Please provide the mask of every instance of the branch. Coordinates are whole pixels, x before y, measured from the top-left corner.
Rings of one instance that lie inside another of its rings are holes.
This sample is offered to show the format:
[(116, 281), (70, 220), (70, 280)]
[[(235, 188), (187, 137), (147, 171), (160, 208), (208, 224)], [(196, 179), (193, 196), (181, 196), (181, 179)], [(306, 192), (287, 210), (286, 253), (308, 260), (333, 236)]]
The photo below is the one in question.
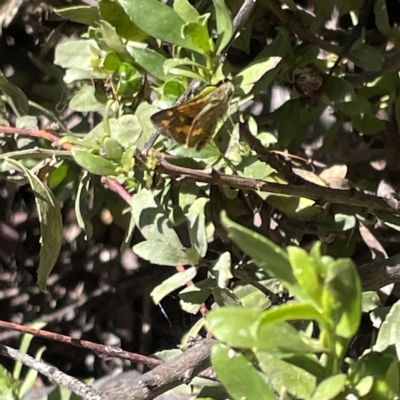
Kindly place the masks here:
[[(392, 197), (387, 199), (362, 193), (354, 189), (348, 190), (339, 190), (321, 186), (308, 181), (298, 184), (281, 184), (260, 179), (247, 178), (241, 176), (224, 174), (214, 170), (211, 171), (207, 168), (203, 170), (187, 168), (172, 164), (164, 154), (158, 154), (159, 160), (159, 164), (155, 169), (157, 172), (164, 173), (172, 177), (183, 179), (181, 178), (217, 185), (224, 185), (238, 189), (264, 192), (309, 198), (323, 204), (338, 204), (366, 209), (370, 209), (389, 212), (393, 214), (399, 212), (400, 208), (400, 202)], [(142, 162), (141, 157), (137, 157), (138, 162)]]
[(369, 263), (363, 265), (358, 268), (360, 274), (362, 285), (363, 291), (367, 291), (370, 290), (374, 291), (386, 285), (391, 283), (400, 282), (400, 253), (387, 259)]
[(70, 344), (76, 347), (87, 349), (93, 351), (96, 355), (110, 357), (115, 357), (129, 360), (135, 362), (141, 362), (147, 365), (158, 365), (162, 363), (162, 361), (154, 358), (144, 356), (139, 354), (128, 352), (114, 346), (109, 346), (84, 340), (74, 339), (68, 336), (44, 330), (39, 330), (34, 328), (0, 320), (0, 329), (8, 329), (10, 330), (29, 334), (49, 340)]
[(187, 384), (201, 372), (210, 366), (210, 354), (212, 345), (217, 342), (213, 339), (205, 339), (196, 343), (190, 348), (182, 354), (160, 365), (138, 378), (132, 381), (124, 383), (102, 393), (101, 400), (150, 400), (171, 389), (182, 384)]
[(72, 392), (86, 400), (102, 400), (98, 391), (91, 387), (86, 385), (78, 380), (60, 371), (56, 368), (47, 364), (13, 348), (0, 344), (0, 354), (7, 357), (20, 362), (24, 364), (24, 365), (37, 371), (45, 376), (53, 382), (68, 387)]

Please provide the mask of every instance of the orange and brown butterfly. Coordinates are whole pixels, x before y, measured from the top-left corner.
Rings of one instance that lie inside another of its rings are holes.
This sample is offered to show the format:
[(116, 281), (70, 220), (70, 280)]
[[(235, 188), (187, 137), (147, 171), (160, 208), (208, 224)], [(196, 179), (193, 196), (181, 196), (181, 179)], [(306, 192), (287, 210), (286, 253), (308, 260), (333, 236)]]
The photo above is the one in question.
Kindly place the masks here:
[(222, 118), (228, 109), (230, 99), (234, 91), (234, 87), (231, 82), (225, 81), (210, 92), (199, 96), (183, 104), (157, 112), (151, 116), (151, 120), (156, 129), (162, 134), (173, 139), (178, 143), (186, 147), (194, 147), (200, 151), (211, 138), (214, 132), (219, 119)]

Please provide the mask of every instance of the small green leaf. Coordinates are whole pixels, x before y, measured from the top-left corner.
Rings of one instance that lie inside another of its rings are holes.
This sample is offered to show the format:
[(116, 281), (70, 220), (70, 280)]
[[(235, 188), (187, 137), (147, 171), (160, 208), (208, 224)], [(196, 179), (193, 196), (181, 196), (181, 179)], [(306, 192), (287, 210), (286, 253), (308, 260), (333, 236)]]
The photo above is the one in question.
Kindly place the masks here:
[(46, 280), (57, 260), (59, 255), (62, 243), (63, 231), (62, 218), (60, 210), (53, 193), (40, 181), (38, 177), (20, 163), (12, 159), (6, 159), (7, 162), (17, 169), (22, 171), (29, 181), (34, 194), (39, 216), (41, 237), (40, 239), (41, 245), (39, 265), (37, 272), (37, 282), (41, 290), (46, 292)]
[(254, 326), (249, 328), (253, 332), (254, 340), (254, 347), (272, 353), (278, 353), (276, 354), (286, 353), (289, 355), (298, 353), (302, 354), (313, 353), (318, 353), (324, 350), (319, 341), (315, 340), (311, 340), (300, 332), (290, 324), (285, 322), (269, 323), (264, 323), (261, 318), (258, 320), (261, 321)]
[(199, 311), (201, 306), (211, 294), (212, 290), (215, 286), (215, 280), (210, 278), (197, 282), (191, 285), (180, 291), (179, 295), (180, 299), (180, 304), (183, 310), (191, 314), (195, 314)]
[(371, 114), (362, 114), (356, 115), (351, 117), (351, 121), (356, 129), (365, 134), (371, 134), (371, 135), (386, 129), (386, 125), (385, 122), (379, 119), (375, 116)]
[(13, 109), (17, 116), (24, 115), (28, 114), (29, 108), (28, 100), (23, 91), (16, 86), (11, 83), (0, 73), (0, 89), (6, 97), (7, 101)]
[(294, 294), (298, 294), (302, 292), (293, 274), (289, 261), (287, 253), (278, 246), (261, 235), (239, 225), (230, 220), (227, 216), (225, 212), (221, 212), (221, 221), (229, 236), (239, 247), (243, 251), (252, 257), (253, 261), (261, 268), (284, 283)]
[(262, 315), (261, 310), (247, 309), (239, 307), (224, 307), (213, 310), (206, 316), (206, 321), (208, 329), (217, 339), (233, 347), (242, 348), (250, 348), (255, 347), (257, 343), (256, 339), (253, 335), (252, 330), (258, 320)]
[(72, 149), (71, 153), (78, 165), (79, 165), (91, 173), (97, 175), (104, 175), (106, 176), (115, 175), (116, 171), (116, 165), (112, 162), (98, 155), (93, 154), (89, 151), (85, 149), (75, 148)]
[(136, 25), (142, 30), (155, 38), (163, 40), (172, 44), (196, 51), (201, 52), (201, 49), (197, 48), (190, 39), (191, 38), (182, 37), (182, 32), (185, 21), (170, 7), (156, 0), (137, 0), (133, 1), (129, 0), (119, 0), (119, 2), (132, 21)]
[(80, 90), (75, 93), (69, 104), (69, 106), (72, 110), (82, 112), (95, 112), (104, 110), (105, 105), (98, 101), (97, 97), (95, 95), (95, 88), (91, 85), (84, 85)]
[(231, 254), (228, 252), (223, 252), (215, 263), (214, 261), (212, 269), (213, 273), (216, 278), (218, 287), (222, 289), (226, 288), (228, 282), (233, 276), (231, 272)]
[(349, 339), (357, 332), (361, 317), (361, 284), (359, 275), (356, 267), (351, 259), (339, 259), (332, 262), (329, 266), (324, 288), (334, 299), (333, 309), (331, 311), (332, 319), (335, 314), (334, 322), (336, 325), (336, 331), (339, 336)]
[(177, 289), (185, 285), (197, 275), (197, 268), (191, 267), (183, 272), (179, 272), (175, 274), (169, 278), (165, 280), (159, 285), (154, 288), (150, 294), (155, 304), (159, 304), (160, 301), (166, 296)]
[(127, 50), (132, 57), (138, 65), (155, 77), (159, 79), (165, 79), (166, 77), (164, 70), (164, 65), (166, 58), (159, 53), (147, 47), (143, 48), (137, 46), (127, 45)]
[(400, 317), (399, 319), (400, 311), (400, 301), (398, 300), (391, 308), (384, 322), (383, 322), (379, 331), (374, 350), (382, 352), (390, 346), (394, 345), (396, 349), (398, 354), (400, 354)]
[(264, 314), (259, 321), (260, 325), (263, 324), (271, 324), (275, 323), (301, 319), (302, 320), (314, 320), (319, 322), (326, 326), (329, 323), (323, 315), (311, 305), (307, 304), (297, 303), (290, 303), (288, 304), (283, 304), (276, 308), (270, 309), (264, 312)]
[(211, 358), (212, 364), (216, 372), (217, 376), (234, 400), (275, 400), (276, 398), (272, 389), (268, 386), (266, 379), (243, 354), (227, 347), (221, 344), (215, 344), (212, 349)]
[(198, 198), (194, 202), (189, 209), (188, 214), (186, 215), (188, 222), (189, 236), (192, 247), (196, 250), (201, 257), (204, 257), (206, 254), (208, 245), (207, 242), (206, 230), (205, 221), (205, 207), (209, 200), (210, 199), (204, 198)]
[(293, 273), (297, 280), (304, 290), (306, 297), (301, 300), (314, 304), (318, 309), (321, 305), (322, 301), (323, 281), (321, 276), (319, 275), (316, 263), (312, 256), (309, 256), (306, 251), (298, 247), (291, 246), (287, 249), (290, 262), (292, 266)]
[(119, 142), (119, 141), (114, 138), (110, 137), (105, 138), (105, 139), (103, 143), (103, 147), (105, 151), (107, 158), (119, 163), (122, 157), (123, 151), (123, 150)]
[(367, 46), (363, 46), (363, 47), (351, 49), (348, 56), (356, 65), (362, 68), (367, 71), (379, 71), (382, 67), (384, 60), (383, 55), (376, 49)]
[(85, 233), (86, 240), (91, 239), (93, 232), (93, 226), (90, 218), (89, 205), (90, 193), (90, 189), (91, 175), (86, 171), (85, 171), (79, 183), (75, 201), (75, 212), (78, 225)]
[(57, 9), (54, 9), (54, 12), (59, 15), (64, 19), (90, 26), (94, 26), (97, 22), (98, 23), (100, 18), (98, 9), (97, 7), (83, 6), (75, 6), (71, 7)]
[[(177, 249), (184, 253), (184, 248), (180, 241), (178, 236), (172, 226), (163, 208), (157, 204), (151, 192), (146, 189), (142, 189), (133, 198), (131, 211), (136, 225), (140, 230), (143, 236), (150, 241), (162, 241), (169, 244), (172, 249)], [(181, 257), (187, 257), (182, 255), (181, 255)]]
[(174, 9), (181, 18), (187, 22), (197, 22), (200, 16), (200, 15), (196, 9), (192, 6), (188, 0), (174, 0), (173, 7)]
[(356, 100), (355, 92), (353, 87), (350, 83), (343, 79), (337, 77), (329, 76), (323, 86), (323, 90), (326, 95), (331, 101), (340, 102), (347, 102), (351, 101)]
[(266, 59), (261, 60), (257, 59), (243, 70), (236, 75), (234, 79), (234, 83), (246, 94), (250, 93), (253, 87), (263, 76), (269, 72), (271, 72), (271, 81), (275, 78), (279, 71), (277, 66), (283, 57), (269, 57)]
[(218, 37), (216, 49), (217, 56), (225, 48), (232, 38), (233, 32), (232, 20), (231, 19), (230, 12), (225, 3), (224, 0), (213, 0), (214, 5), (216, 14), (216, 21), (217, 25)]
[(102, 18), (116, 28), (118, 35), (126, 39), (133, 41), (141, 41), (147, 38), (148, 35), (143, 31), (130, 19), (121, 6), (117, 1), (107, 0), (99, 0), (99, 7)]
[(312, 395), (311, 400), (328, 400), (335, 399), (337, 395), (338, 395), (343, 391), (347, 378), (346, 374), (339, 374), (330, 377), (322, 381), (318, 386)]
[(263, 351), (256, 351), (255, 354), (259, 365), (261, 369), (267, 376), (276, 393), (280, 393), (284, 390), (288, 392), (297, 399), (302, 399), (309, 398), (316, 385), (316, 378), (301, 368), (282, 360), (278, 357)]
[(173, 247), (166, 241), (154, 240), (147, 240), (134, 246), (133, 251), (140, 257), (154, 264), (171, 266), (182, 265), (197, 265), (200, 259), (196, 259), (183, 247), (180, 249)]
[(207, 27), (203, 25), (196, 22), (191, 22), (186, 24), (183, 28), (183, 37), (189, 37), (195, 47), (202, 50), (203, 53), (206, 54), (210, 53), (211, 49), (210, 44), (210, 39)]

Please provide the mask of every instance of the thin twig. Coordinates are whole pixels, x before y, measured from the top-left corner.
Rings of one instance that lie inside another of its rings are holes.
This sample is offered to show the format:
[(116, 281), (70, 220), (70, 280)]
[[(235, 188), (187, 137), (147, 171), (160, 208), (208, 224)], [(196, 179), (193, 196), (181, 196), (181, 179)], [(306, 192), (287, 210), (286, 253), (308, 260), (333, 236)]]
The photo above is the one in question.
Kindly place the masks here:
[(93, 388), (66, 374), (58, 370), (58, 369), (32, 357), (20, 351), (4, 345), (0, 344), (0, 354), (4, 356), (23, 363), (24, 365), (37, 371), (45, 376), (53, 382), (65, 386), (71, 390), (71, 391), (85, 400), (101, 400), (102, 398), (99, 392)]
[(245, 0), (236, 15), (232, 23), (233, 27), (233, 31), (231, 39), (222, 51), (219, 58), (219, 63), (224, 63), (228, 53), (229, 48), (239, 32), (241, 30), (248, 19), (256, 4), (256, 0)]

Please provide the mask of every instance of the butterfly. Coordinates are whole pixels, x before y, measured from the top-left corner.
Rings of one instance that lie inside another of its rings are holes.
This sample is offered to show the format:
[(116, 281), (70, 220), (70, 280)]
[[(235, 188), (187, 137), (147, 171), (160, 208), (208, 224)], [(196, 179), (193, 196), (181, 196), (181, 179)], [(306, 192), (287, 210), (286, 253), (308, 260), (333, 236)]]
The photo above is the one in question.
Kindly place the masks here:
[(234, 87), (232, 83), (228, 81), (216, 86), (216, 89), (206, 94), (201, 95), (183, 104), (157, 112), (151, 116), (151, 120), (156, 129), (162, 134), (173, 139), (178, 143), (189, 148), (194, 147), (198, 150), (201, 150), (211, 138), (214, 132), (219, 119), (228, 111), (229, 103), (234, 91)]

